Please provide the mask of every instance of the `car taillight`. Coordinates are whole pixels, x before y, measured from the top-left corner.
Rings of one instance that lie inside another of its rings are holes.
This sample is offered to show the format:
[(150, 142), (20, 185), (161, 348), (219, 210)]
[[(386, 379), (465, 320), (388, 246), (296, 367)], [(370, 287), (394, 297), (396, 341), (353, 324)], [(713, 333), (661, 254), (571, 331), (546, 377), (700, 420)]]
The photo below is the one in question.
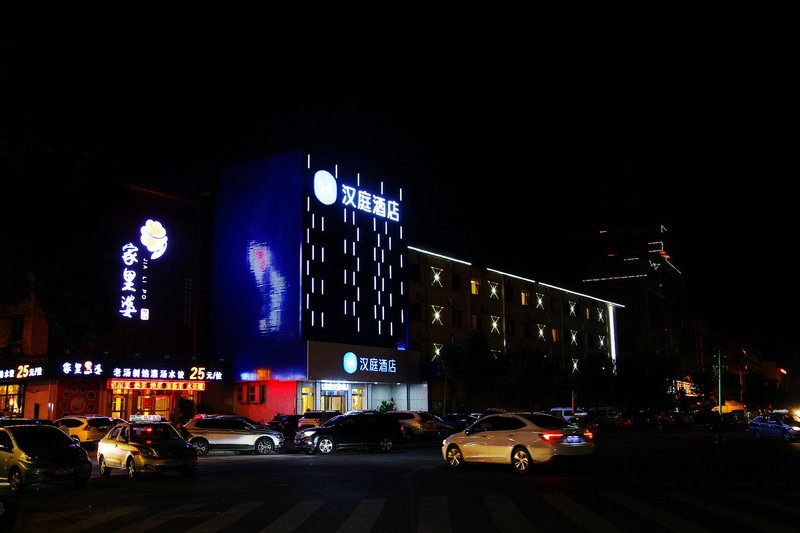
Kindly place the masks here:
[(553, 447), (559, 440), (559, 439), (563, 438), (563, 433), (547, 432), (549, 433), (539, 433), (540, 438)]
[(589, 440), (593, 440), (593, 433), (587, 429), (586, 429), (583, 434), (586, 439)]

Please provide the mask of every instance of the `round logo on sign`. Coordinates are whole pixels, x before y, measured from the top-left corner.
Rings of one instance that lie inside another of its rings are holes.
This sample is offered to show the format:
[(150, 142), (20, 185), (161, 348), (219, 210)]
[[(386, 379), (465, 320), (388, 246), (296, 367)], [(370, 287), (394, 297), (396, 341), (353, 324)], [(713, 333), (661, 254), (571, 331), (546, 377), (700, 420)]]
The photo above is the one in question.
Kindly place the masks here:
[(316, 172), (314, 178), (314, 193), (318, 200), (325, 205), (331, 205), (335, 203), (338, 195), (336, 180), (333, 175), (326, 171), (322, 170)]
[(356, 355), (352, 352), (347, 352), (343, 358), (343, 367), (345, 371), (349, 374), (355, 373), (358, 367), (358, 359)]

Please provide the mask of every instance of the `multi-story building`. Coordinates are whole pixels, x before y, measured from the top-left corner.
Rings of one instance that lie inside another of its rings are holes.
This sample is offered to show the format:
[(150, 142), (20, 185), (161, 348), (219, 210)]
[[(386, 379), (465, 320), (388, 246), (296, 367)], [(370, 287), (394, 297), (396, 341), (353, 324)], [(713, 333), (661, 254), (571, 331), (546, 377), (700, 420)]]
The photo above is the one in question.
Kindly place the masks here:
[[(572, 390), (581, 389), (580, 376), (588, 357), (598, 355), (609, 362), (609, 372), (613, 373), (617, 357), (615, 340), (617, 312), (624, 305), (492, 268), (478, 266), (464, 260), (409, 246), (409, 332), (410, 348), (420, 352), (428, 380), (431, 409), (440, 412), (456, 408), (435, 363), (443, 348), (448, 344), (460, 342), (472, 332), (479, 331), (485, 334), (489, 346), (498, 356), (520, 348), (542, 353), (552, 361), (556, 372), (553, 392), (547, 402), (570, 402)], [(490, 395), (484, 401), (504, 396)], [(580, 397), (580, 401), (588, 402), (588, 398)]]

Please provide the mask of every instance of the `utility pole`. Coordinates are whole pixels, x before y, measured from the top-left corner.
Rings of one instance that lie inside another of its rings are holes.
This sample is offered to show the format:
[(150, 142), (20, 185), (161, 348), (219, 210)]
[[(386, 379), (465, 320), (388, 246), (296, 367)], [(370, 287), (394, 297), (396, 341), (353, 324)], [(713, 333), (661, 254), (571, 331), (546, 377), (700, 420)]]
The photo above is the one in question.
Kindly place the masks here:
[(718, 379), (718, 402), (719, 414), (722, 415), (722, 379), (722, 373), (721, 352), (722, 351), (718, 350), (717, 357), (717, 365), (714, 366), (717, 373)]

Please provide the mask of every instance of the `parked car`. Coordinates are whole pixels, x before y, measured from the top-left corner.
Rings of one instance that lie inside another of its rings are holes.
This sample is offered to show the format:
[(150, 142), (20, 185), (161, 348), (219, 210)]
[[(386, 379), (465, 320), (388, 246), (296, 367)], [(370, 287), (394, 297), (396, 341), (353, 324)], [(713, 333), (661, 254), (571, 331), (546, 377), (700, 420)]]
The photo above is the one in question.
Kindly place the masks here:
[(398, 421), (405, 429), (403, 434), (405, 438), (410, 439), (414, 438), (417, 439), (436, 437), (440, 435), (440, 429), (434, 416), (426, 411), (400, 410), (385, 411), (385, 415)]
[(307, 410), (298, 421), (298, 430), (307, 427), (316, 427), (321, 425), (326, 421), (334, 417), (342, 414), (341, 411), (335, 410)]
[(452, 434), (464, 430), (467, 426), (473, 422), (469, 415), (464, 413), (447, 413), (441, 417), (442, 424), (446, 425), (446, 430), (442, 433)]
[(583, 418), (588, 416), (588, 412), (584, 409), (580, 407), (576, 408), (574, 413), (572, 407), (554, 407), (550, 409), (550, 413), (554, 415), (562, 418), (568, 422), (574, 422), (578, 418)]
[(0, 427), (15, 425), (36, 424), (53, 425), (53, 421), (48, 419), (31, 419), (27, 418), (7, 417), (0, 417)]
[(109, 431), (114, 424), (110, 417), (89, 415), (85, 416), (69, 416), (60, 418), (54, 421), (54, 425), (69, 435), (78, 437), (81, 443), (96, 443)]
[(326, 455), (336, 450), (350, 448), (369, 448), (387, 452), (391, 451), (395, 443), (404, 438), (402, 427), (396, 419), (380, 413), (368, 413), (364, 412), (336, 416), (328, 420), (318, 427), (308, 427), (299, 429), (295, 437), (294, 443), (296, 447), (304, 449), (309, 453), (319, 452)]
[(192, 477), (198, 465), (197, 449), (183, 438), (172, 425), (150, 415), (131, 416), (131, 421), (118, 424), (103, 437), (98, 444), (97, 459), (100, 474), (108, 477), (113, 469), (125, 470), (129, 478), (133, 478), (145, 472), (179, 471), (186, 477)]
[(279, 414), (274, 417), (272, 421), (268, 422), (268, 427), (282, 433), (287, 441), (293, 440), (298, 427), (298, 423), (303, 415), (297, 414)]
[(514, 414), (506, 413), (484, 417), (463, 431), (450, 436), (444, 439), (441, 450), (443, 458), (451, 468), (460, 468), (465, 462), (510, 464), (517, 473), (527, 473), (533, 465), (549, 462), (558, 457), (590, 456), (595, 450), (593, 435), (584, 429), (569, 423), (560, 417), (546, 413), (529, 413)]
[(227, 417), (209, 417), (189, 420), (183, 427), (188, 434), (188, 441), (196, 446), (198, 455), (203, 456), (213, 449), (222, 449), (244, 451), (251, 451), (261, 455), (269, 454), (282, 448), (284, 443), (284, 438), (282, 434), (269, 428), (259, 428), (239, 418)]
[(759, 440), (763, 438), (772, 439), (781, 439), (787, 443), (799, 437), (800, 437), (800, 418), (787, 412), (785, 413), (773, 413), (770, 414), (760, 415), (753, 418), (748, 424), (747, 429), (752, 434), (755, 439)]
[(86, 451), (76, 442), (56, 427), (45, 424), (34, 424), (30, 425), (11, 425), (0, 428), (0, 481), (7, 481), (14, 492), (24, 491), (31, 484), (50, 482), (68, 482), (76, 486), (84, 485), (91, 476), (92, 464)]

